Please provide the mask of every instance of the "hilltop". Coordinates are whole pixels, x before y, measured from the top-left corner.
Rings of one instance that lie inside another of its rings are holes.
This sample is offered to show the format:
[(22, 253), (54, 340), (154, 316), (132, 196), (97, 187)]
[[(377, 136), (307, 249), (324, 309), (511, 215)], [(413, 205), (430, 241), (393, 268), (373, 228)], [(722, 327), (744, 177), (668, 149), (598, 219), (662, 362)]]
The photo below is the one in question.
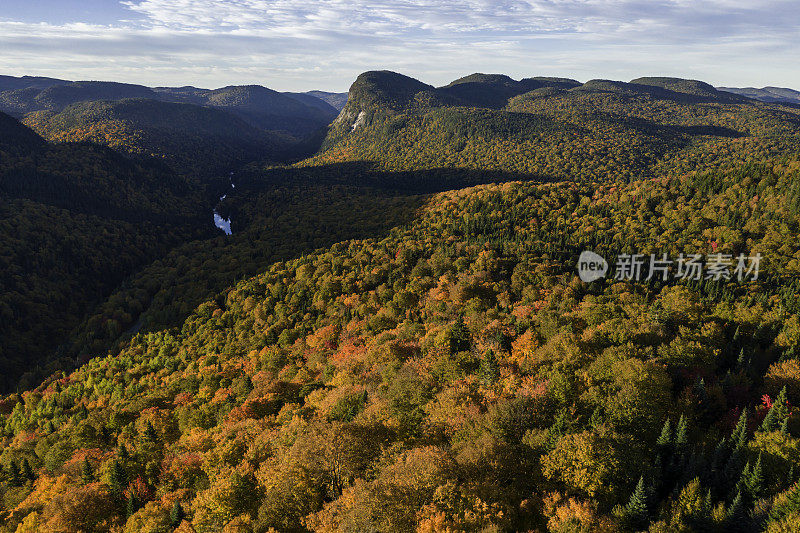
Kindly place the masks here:
[(455, 168), (500, 172), (546, 179), (632, 180), (685, 171), (699, 166), (724, 166), (744, 154), (790, 152), (798, 148), (799, 131), (796, 108), (766, 104), (722, 91), (700, 81), (671, 78), (639, 78), (629, 82), (593, 79), (585, 83), (557, 78), (530, 78), (516, 81), (506, 76), (477, 74), (461, 78), (439, 89), (397, 73), (371, 72), (360, 75), (351, 88), (350, 99), (331, 127), (321, 152), (311, 160), (317, 162), (370, 161), (392, 170)]
[(766, 102), (779, 103), (785, 103), (796, 104), (800, 103), (800, 91), (788, 88), (775, 87), (767, 86), (769, 87), (758, 88), (748, 87), (744, 88), (724, 87), (719, 87), (719, 91), (724, 91), (740, 95), (746, 97)]

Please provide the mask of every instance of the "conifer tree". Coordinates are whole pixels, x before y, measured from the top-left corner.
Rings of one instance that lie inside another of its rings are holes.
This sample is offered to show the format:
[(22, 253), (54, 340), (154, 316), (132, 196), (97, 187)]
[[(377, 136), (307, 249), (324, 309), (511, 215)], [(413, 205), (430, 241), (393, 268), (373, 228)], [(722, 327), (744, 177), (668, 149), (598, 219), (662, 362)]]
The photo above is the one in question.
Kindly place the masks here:
[(685, 418), (682, 414), (679, 419), (678, 424), (676, 428), (675, 441), (675, 445), (676, 449), (680, 450), (684, 450), (688, 446), (687, 423)]
[(129, 518), (138, 510), (138, 503), (137, 499), (132, 492), (128, 497), (126, 504), (126, 517)]
[(154, 444), (158, 443), (158, 435), (154, 427), (150, 421), (148, 421), (145, 429), (144, 436), (145, 440), (150, 444)]
[(742, 411), (735, 428), (731, 436), (731, 443), (734, 450), (739, 450), (743, 449), (748, 439), (747, 428), (747, 418), (748, 414), (746, 406)]
[(786, 387), (784, 386), (779, 393), (773, 403), (763, 421), (760, 429), (766, 432), (778, 430), (782, 430), (788, 417), (788, 404), (786, 396)]
[(769, 521), (777, 521), (788, 515), (795, 513), (800, 512), (800, 483), (796, 483), (778, 498), (770, 511), (769, 516)]
[(762, 468), (762, 456), (759, 454), (757, 461), (744, 480), (744, 485), (751, 499), (756, 500), (761, 495), (763, 488), (764, 480)]
[(625, 507), (625, 515), (632, 524), (637, 527), (641, 527), (647, 524), (648, 518), (647, 491), (645, 484), (644, 477), (641, 476), (634, 491)]
[(694, 391), (698, 397), (701, 401), (705, 401), (707, 398), (707, 394), (705, 386), (704, 378), (698, 376), (694, 386)]
[(740, 524), (744, 516), (744, 505), (742, 501), (742, 495), (740, 490), (734, 498), (726, 513), (726, 517), (729, 524)]
[(669, 447), (672, 441), (672, 432), (671, 423), (669, 418), (667, 418), (663, 426), (660, 434), (657, 440), (656, 444), (661, 448), (665, 448)]
[(170, 512), (170, 523), (173, 528), (177, 528), (185, 517), (185, 513), (179, 501), (176, 500)]
[(113, 492), (120, 494), (127, 485), (127, 474), (121, 462), (117, 459), (115, 459), (112, 464), (109, 473), (109, 484)]
[(16, 462), (12, 460), (9, 465), (9, 481), (12, 486), (22, 486), (22, 479), (19, 467)]
[(84, 457), (82, 468), (82, 479), (84, 483), (91, 483), (94, 479), (94, 475), (93, 470), (88, 458)]
[(35, 479), (35, 474), (27, 458), (23, 458), (22, 463), (21, 473), (24, 478), (31, 481)]
[(499, 369), (497, 359), (493, 350), (489, 349), (483, 356), (480, 363), (480, 377), (482, 382), (486, 385), (493, 385), (499, 380)]

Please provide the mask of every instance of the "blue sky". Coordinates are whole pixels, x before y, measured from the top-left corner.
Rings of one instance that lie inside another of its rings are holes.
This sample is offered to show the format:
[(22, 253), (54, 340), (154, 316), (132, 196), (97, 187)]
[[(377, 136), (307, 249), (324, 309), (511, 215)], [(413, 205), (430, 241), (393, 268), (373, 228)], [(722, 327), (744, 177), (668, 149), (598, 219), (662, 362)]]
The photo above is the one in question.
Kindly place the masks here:
[(214, 88), (230, 84), (257, 83), (281, 90), (345, 90), (361, 71), (376, 69), (391, 69), (439, 86), (471, 72), (505, 73), (517, 78), (539, 75), (569, 76), (583, 81), (593, 78), (628, 79), (646, 75), (667, 75), (701, 79), (716, 85), (747, 86), (777, 85), (800, 89), (800, 61), (796, 58), (800, 37), (800, 3), (795, 0), (461, 0), (24, 0), (0, 0), (0, 74), (53, 76), (71, 79), (101, 79), (156, 85), (190, 85)]

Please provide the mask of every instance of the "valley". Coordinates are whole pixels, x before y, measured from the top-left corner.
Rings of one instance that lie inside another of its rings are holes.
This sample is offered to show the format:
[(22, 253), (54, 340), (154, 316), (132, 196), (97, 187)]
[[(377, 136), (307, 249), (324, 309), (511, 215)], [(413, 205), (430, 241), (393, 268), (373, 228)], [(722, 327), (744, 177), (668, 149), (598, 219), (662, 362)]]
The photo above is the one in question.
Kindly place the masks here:
[[(696, 80), (652, 76), (623, 81), (473, 74), (438, 87), (392, 71), (369, 71), (357, 76), (347, 94), (327, 92), (285, 93), (254, 85), (205, 90), (0, 75), (0, 532), (51, 531), (184, 532), (350, 532), (790, 531), (800, 518), (800, 335), (800, 109), (790, 102), (755, 99)], [(575, 265), (585, 249), (609, 261), (631, 254), (762, 254), (758, 278), (580, 279)]]

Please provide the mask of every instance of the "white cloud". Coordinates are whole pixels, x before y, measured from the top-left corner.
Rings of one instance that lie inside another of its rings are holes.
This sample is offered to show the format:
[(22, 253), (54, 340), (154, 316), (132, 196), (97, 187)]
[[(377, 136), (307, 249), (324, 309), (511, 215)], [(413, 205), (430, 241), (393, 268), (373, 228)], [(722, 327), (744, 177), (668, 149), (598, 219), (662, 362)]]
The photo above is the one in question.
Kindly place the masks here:
[(395, 0), (129, 0), (122, 3), (131, 11), (131, 19), (112, 25), (85, 23), (56, 25), (0, 21), (0, 46), (4, 51), (0, 68), (4, 73), (57, 75), (63, 77), (116, 79), (153, 84), (192, 84), (209, 86), (254, 82), (281, 89), (344, 89), (360, 71), (376, 68), (396, 69), (438, 85), (472, 71), (504, 72), (518, 77), (542, 74), (625, 79), (646, 74), (694, 76), (718, 84), (774, 84), (800, 87), (800, 72), (792, 68), (800, 31), (800, 4), (792, 0), (741, 1), (737, 0)]

